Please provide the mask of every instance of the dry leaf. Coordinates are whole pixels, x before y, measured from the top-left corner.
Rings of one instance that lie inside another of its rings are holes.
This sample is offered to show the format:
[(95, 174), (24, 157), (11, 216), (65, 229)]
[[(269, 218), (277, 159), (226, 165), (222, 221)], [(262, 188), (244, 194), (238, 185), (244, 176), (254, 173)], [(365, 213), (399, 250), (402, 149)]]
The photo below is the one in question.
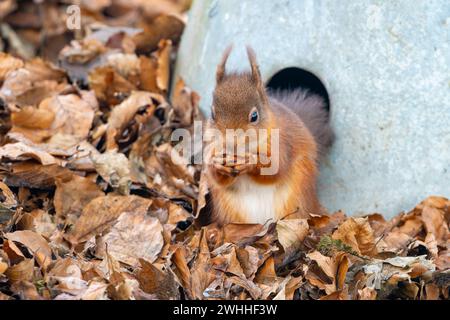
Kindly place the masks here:
[(450, 239), (449, 227), (447, 222), (445, 220), (444, 213), (443, 211), (429, 206), (425, 206), (422, 212), (422, 219), (424, 223), (427, 232), (432, 233), (439, 244), (443, 244)]
[[(9, 73), (13, 71), (23, 67), (23, 61), (10, 55), (3, 52), (0, 52), (0, 84), (4, 81), (8, 74)], [(1, 8), (0, 11), (1, 13)]]
[(54, 203), (56, 214), (58, 217), (66, 219), (69, 223), (73, 223), (81, 214), (84, 207), (93, 199), (105, 195), (95, 183), (93, 177), (81, 177), (76, 175), (72, 175), (70, 180), (66, 181), (61, 179), (56, 179), (56, 189), (54, 199)]
[(172, 102), (175, 114), (181, 126), (190, 126), (193, 122), (199, 115), (198, 105), (200, 98), (196, 93), (186, 86), (183, 80), (179, 78), (175, 85), (174, 91), (172, 97)]
[(359, 300), (376, 300), (377, 295), (377, 291), (375, 289), (367, 287), (364, 288), (359, 290), (358, 291)]
[(8, 268), (8, 264), (2, 260), (1, 256), (0, 259), (0, 276), (3, 275)]
[(56, 164), (50, 165), (43, 165), (33, 162), (19, 162), (12, 165), (6, 175), (6, 182), (9, 186), (46, 189), (55, 187), (55, 181), (59, 178), (65, 180), (70, 179), (73, 174), (71, 171)]
[(285, 219), (277, 222), (276, 228), (278, 235), (278, 239), (280, 243), (284, 249), (286, 253), (288, 249), (293, 249), (298, 248), (308, 233), (309, 228), (308, 223), (306, 219)]
[(120, 215), (116, 223), (111, 229), (109, 233), (102, 238), (107, 245), (108, 253), (117, 260), (135, 267), (138, 263), (140, 258), (153, 263), (158, 257), (164, 244), (162, 233), (163, 228), (158, 219), (150, 216), (144, 211), (136, 211), (134, 212), (125, 212)]
[(19, 296), (21, 300), (41, 300), (44, 298), (40, 296), (35, 285), (29, 281), (16, 281), (18, 282), (14, 282), (11, 286), (11, 289), (15, 294)]
[(50, 64), (40, 59), (34, 59), (34, 60), (27, 62), (24, 67), (8, 72), (7, 76), (4, 81), (3, 85), (0, 89), (0, 96), (8, 103), (16, 104), (22, 106), (39, 104), (42, 100), (51, 96), (63, 90), (66, 85), (64, 72), (56, 68)]
[(341, 240), (345, 243), (349, 245), (359, 254), (371, 256), (376, 254), (375, 240), (372, 228), (371, 228), (367, 218), (349, 218), (342, 224), (338, 228), (333, 234), (333, 239)]
[(0, 157), (4, 157), (13, 160), (24, 160), (32, 158), (39, 161), (41, 164), (46, 165), (61, 163), (60, 161), (45, 151), (36, 146), (34, 147), (28, 146), (21, 142), (16, 142), (18, 143), (13, 143), (7, 144), (1, 147), (0, 148)]
[(160, 299), (179, 299), (178, 288), (173, 275), (169, 271), (162, 271), (143, 259), (140, 259), (141, 268), (136, 275), (138, 281), (142, 290), (148, 293), (156, 295)]
[(183, 287), (184, 288), (190, 292), (191, 275), (190, 272), (188, 265), (187, 265), (185, 248), (183, 246), (179, 246), (174, 252), (172, 256), (172, 261), (174, 265), (176, 268), (175, 272), (180, 280)]
[(150, 24), (145, 24), (139, 27), (143, 27), (143, 32), (138, 34), (134, 36), (134, 40), (136, 44), (137, 50), (140, 52), (150, 52), (156, 49), (161, 39), (170, 39), (174, 43), (178, 42), (184, 28), (184, 22), (176, 15), (171, 14), (167, 15), (163, 14), (154, 19)]
[(11, 219), (15, 212), (15, 210), (17, 206), (17, 201), (14, 194), (7, 185), (2, 182), (0, 182), (0, 224), (6, 223), (7, 222)]
[(167, 93), (169, 85), (170, 67), (170, 55), (172, 47), (172, 42), (169, 40), (161, 40), (158, 45), (157, 57), (158, 55), (156, 74), (156, 82), (157, 86), (161, 92)]
[(117, 218), (124, 212), (142, 212), (146, 213), (152, 201), (150, 200), (136, 196), (119, 196), (110, 194), (105, 196), (95, 198), (84, 208), (80, 217), (77, 221), (72, 232), (68, 235), (68, 239), (71, 243), (75, 244), (86, 241), (93, 235), (101, 234), (106, 229), (116, 222)]
[(100, 101), (104, 101), (109, 104), (114, 105), (121, 102), (121, 97), (128, 95), (132, 91), (137, 89), (135, 85), (123, 77), (115, 71), (113, 67), (109, 66), (99, 67), (92, 70), (89, 74), (88, 78), (89, 84), (91, 89), (95, 91), (95, 94)]
[(13, 283), (21, 281), (30, 281), (33, 279), (34, 267), (34, 259), (26, 259), (21, 262), (8, 268), (5, 273), (9, 280)]
[(321, 289), (325, 290), (328, 295), (336, 291), (336, 287), (335, 278), (337, 271), (338, 266), (335, 259), (322, 255), (319, 251), (315, 251), (306, 255), (308, 258), (314, 261), (323, 273), (325, 277), (320, 274), (315, 274), (310, 270), (306, 276), (306, 277), (312, 284), (317, 286)]
[(121, 194), (125, 195), (129, 194), (129, 188), (131, 183), (130, 172), (130, 166), (129, 162), (127, 158), (124, 154), (116, 152), (117, 150), (112, 150), (101, 154), (95, 155), (92, 158), (95, 168), (101, 177), (107, 182)]
[(200, 240), (197, 257), (193, 264), (191, 268), (191, 281), (190, 286), (193, 298), (196, 299), (204, 299), (203, 293), (208, 286), (213, 280), (213, 276), (210, 272), (211, 267), (210, 262), (210, 254), (207, 243), (206, 238), (206, 234), (205, 229), (202, 229)]
[(48, 243), (43, 237), (36, 233), (32, 231), (28, 230), (22, 231), (16, 231), (12, 233), (8, 233), (4, 236), (9, 240), (18, 242), (22, 244), (26, 247), (33, 253), (36, 260), (41, 266), (44, 270), (48, 267), (52, 261), (52, 251)]
[(440, 294), (438, 286), (432, 283), (425, 285), (426, 299), (427, 300), (438, 300)]
[(117, 148), (117, 144), (116, 139), (118, 135), (122, 132), (138, 111), (140, 108), (154, 107), (152, 98), (155, 96), (150, 93), (141, 91), (133, 91), (129, 97), (120, 104), (113, 108), (108, 121), (106, 134), (107, 136), (107, 150), (111, 150)]
[(5, 240), (4, 239), (3, 245), (3, 249), (7, 256), (11, 264), (18, 264), (18, 263), (23, 261), (25, 258), (24, 254), (22, 252), (13, 241)]

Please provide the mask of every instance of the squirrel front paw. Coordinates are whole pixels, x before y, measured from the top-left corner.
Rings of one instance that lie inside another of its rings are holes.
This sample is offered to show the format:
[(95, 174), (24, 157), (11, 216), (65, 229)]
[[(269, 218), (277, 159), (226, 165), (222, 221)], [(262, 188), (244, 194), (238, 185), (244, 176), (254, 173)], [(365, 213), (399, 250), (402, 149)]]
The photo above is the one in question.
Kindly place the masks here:
[(220, 174), (231, 177), (236, 177), (240, 175), (244, 174), (254, 169), (256, 164), (255, 159), (253, 155), (248, 155), (248, 154), (243, 157), (233, 156), (235, 157), (229, 157), (219, 156), (213, 157), (212, 161), (212, 165), (215, 170)]

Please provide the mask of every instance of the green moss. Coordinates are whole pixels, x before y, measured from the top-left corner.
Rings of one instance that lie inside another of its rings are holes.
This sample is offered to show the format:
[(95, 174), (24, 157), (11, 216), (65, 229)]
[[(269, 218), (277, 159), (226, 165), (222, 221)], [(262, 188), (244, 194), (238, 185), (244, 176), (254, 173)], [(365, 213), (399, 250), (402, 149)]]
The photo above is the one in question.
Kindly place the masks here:
[(339, 240), (332, 239), (332, 237), (328, 235), (323, 235), (325, 236), (322, 236), (317, 246), (317, 250), (323, 254), (328, 256), (332, 255), (333, 252), (337, 251), (346, 252), (353, 255), (358, 256), (357, 252), (354, 251), (352, 247)]

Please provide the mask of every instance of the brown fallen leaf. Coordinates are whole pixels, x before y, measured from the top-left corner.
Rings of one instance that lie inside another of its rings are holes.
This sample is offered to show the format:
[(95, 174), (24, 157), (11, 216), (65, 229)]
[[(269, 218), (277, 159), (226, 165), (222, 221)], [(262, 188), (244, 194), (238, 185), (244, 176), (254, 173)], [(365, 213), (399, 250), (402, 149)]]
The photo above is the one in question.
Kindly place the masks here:
[(11, 289), (15, 294), (19, 296), (21, 300), (43, 300), (44, 298), (39, 294), (37, 289), (35, 285), (32, 282), (28, 281), (16, 281), (18, 282), (14, 282), (11, 286)]
[(192, 0), (174, 0), (176, 1), (168, 0), (148, 0), (142, 3), (141, 3), (143, 12), (144, 10), (144, 15), (147, 19), (151, 19), (156, 17), (161, 14), (179, 14), (189, 9)]
[(106, 133), (107, 137), (107, 150), (111, 150), (117, 148), (117, 144), (116, 139), (118, 135), (122, 132), (138, 111), (143, 108), (155, 108), (154, 104), (152, 99), (155, 95), (151, 93), (142, 91), (133, 91), (129, 97), (120, 104), (114, 107), (112, 111), (108, 120)]
[(25, 144), (21, 142), (15, 143), (10, 143), (0, 147), (0, 157), (4, 157), (13, 160), (24, 160), (32, 158), (39, 161), (41, 164), (45, 165), (56, 164), (60, 164), (61, 162), (60, 160), (54, 157), (45, 151), (36, 146), (32, 147)]
[(11, 264), (17, 264), (22, 261), (25, 260), (25, 256), (22, 252), (13, 241), (5, 240), (4, 239), (3, 246), (3, 250), (6, 254)]
[(22, 60), (14, 57), (12, 55), (2, 52), (0, 52), (0, 84), (4, 81), (8, 74), (9, 73), (13, 71), (23, 67), (24, 64)]
[(274, 300), (293, 300), (294, 294), (297, 289), (301, 286), (302, 277), (286, 277), (280, 285), (281, 289), (273, 299)]
[(246, 246), (243, 248), (237, 247), (236, 250), (237, 257), (243, 270), (244, 274), (247, 279), (253, 279), (258, 269), (262, 263), (262, 258), (256, 248), (251, 246)]
[(259, 234), (263, 230), (264, 226), (259, 224), (229, 224), (223, 227), (223, 241), (225, 242), (236, 243), (240, 240), (242, 240), (246, 238), (250, 238)]
[(179, 299), (178, 286), (173, 275), (169, 270), (163, 271), (143, 259), (139, 260), (141, 267), (136, 274), (136, 277), (143, 291), (147, 293), (156, 295), (160, 299)]
[(367, 218), (348, 218), (345, 222), (341, 224), (338, 228), (333, 234), (333, 239), (340, 240), (349, 245), (360, 255), (365, 255), (372, 256), (376, 254), (375, 240), (372, 228), (371, 228)]
[(14, 194), (7, 185), (2, 182), (0, 182), (0, 224), (2, 224), (8, 222), (13, 216), (18, 203)]
[(8, 268), (8, 263), (4, 262), (2, 257), (0, 257), (0, 276), (3, 275)]
[(308, 224), (307, 219), (286, 219), (278, 221), (276, 225), (276, 229), (278, 236), (278, 240), (286, 252), (289, 250), (294, 250), (298, 248), (308, 234), (309, 228)]
[(5, 182), (10, 186), (18, 187), (37, 188), (46, 189), (54, 187), (57, 178), (68, 179), (74, 174), (71, 171), (56, 164), (46, 165), (42, 165), (35, 162), (28, 161), (26, 162), (18, 162), (11, 165), (5, 175), (6, 177)]
[(48, 129), (51, 125), (55, 118), (55, 115), (52, 111), (41, 109), (36, 108), (32, 106), (26, 106), (16, 111), (13, 111), (11, 115), (11, 120), (13, 125), (19, 126), (30, 129)]
[(52, 65), (40, 59), (34, 59), (25, 63), (24, 67), (8, 72), (7, 76), (4, 81), (3, 85), (0, 89), (0, 96), (8, 103), (15, 104), (20, 106), (33, 105), (38, 105), (42, 100), (60, 92), (66, 87), (65, 74), (62, 70), (58, 69)]
[(436, 265), (437, 269), (442, 270), (446, 270), (450, 269), (450, 251), (448, 250), (442, 250), (444, 251), (440, 252), (438, 258), (434, 261)]
[(367, 216), (368, 220), (369, 223), (374, 233), (375, 238), (381, 237), (385, 232), (388, 226), (388, 223), (381, 214), (372, 214)]
[(246, 278), (242, 268), (236, 254), (236, 249), (233, 245), (229, 244), (224, 244), (224, 245), (216, 249), (211, 253), (213, 257), (211, 260), (211, 264), (214, 269), (219, 270), (223, 272), (230, 273), (243, 278)]
[(377, 295), (377, 291), (375, 289), (367, 287), (364, 288), (359, 290), (358, 291), (358, 296), (359, 300), (376, 300)]
[(348, 300), (348, 294), (344, 291), (336, 291), (332, 293), (322, 297), (318, 300)]
[(197, 201), (197, 205), (194, 218), (198, 220), (200, 220), (204, 217), (200, 217), (200, 213), (202, 209), (206, 207), (207, 203), (207, 196), (209, 192), (209, 189), (206, 176), (204, 171), (202, 171), (200, 178), (199, 184)]
[(139, 79), (141, 71), (140, 68), (140, 62), (139, 58), (135, 54), (125, 53), (110, 53), (106, 58), (106, 64), (114, 68), (121, 76), (125, 78), (129, 81), (134, 84), (139, 84)]
[(405, 234), (411, 237), (415, 237), (422, 229), (423, 227), (423, 223), (419, 217), (413, 216), (412, 217), (408, 217), (404, 219), (403, 219), (402, 223), (403, 224), (398, 227), (398, 229), (402, 234)]
[(416, 208), (423, 210), (423, 207), (426, 206), (432, 207), (438, 209), (445, 209), (449, 204), (449, 199), (445, 198), (446, 197), (433, 196), (429, 196), (429, 197), (422, 201)]
[(275, 266), (273, 257), (268, 257), (270, 258), (266, 259), (264, 263), (258, 270), (255, 277), (254, 282), (261, 284), (270, 285), (270, 286), (276, 283), (277, 277), (275, 270)]
[(411, 237), (406, 234), (403, 233), (398, 230), (396, 230), (389, 233), (384, 237), (377, 243), (377, 250), (380, 252), (398, 252), (402, 250), (410, 243), (411, 239)]
[(6, 0), (1, 2), (0, 5), (0, 18), (2, 19), (17, 8), (17, 4), (15, 0)]
[(56, 189), (54, 197), (54, 204), (57, 217), (64, 219), (67, 223), (71, 224), (75, 222), (77, 218), (81, 215), (83, 208), (93, 199), (104, 195), (104, 192), (95, 184), (95, 177), (81, 177), (76, 175), (72, 175), (69, 180), (64, 180), (60, 178), (56, 178)]
[(440, 291), (438, 286), (432, 283), (425, 285), (426, 299), (427, 300), (438, 300), (440, 295)]
[(109, 66), (94, 68), (89, 74), (88, 79), (90, 88), (94, 91), (97, 98), (101, 101), (105, 102), (110, 105), (115, 105), (119, 103), (132, 91), (137, 89), (136, 85), (130, 82), (119, 74), (113, 67)]
[(422, 211), (422, 218), (426, 231), (433, 234), (438, 244), (438, 245), (442, 245), (450, 239), (450, 235), (448, 223), (445, 220), (444, 213), (443, 211), (429, 206), (425, 206)]
[(163, 93), (167, 93), (169, 85), (170, 67), (170, 56), (172, 48), (172, 41), (168, 40), (161, 40), (158, 44), (158, 50), (156, 53), (157, 57), (156, 82), (158, 89)]
[(318, 286), (319, 288), (324, 290), (328, 294), (333, 294), (336, 290), (336, 286), (335, 277), (337, 273), (338, 265), (336, 261), (333, 257), (329, 257), (322, 255), (319, 251), (315, 251), (306, 255), (307, 257), (316, 263), (323, 275), (318, 272), (314, 272), (310, 269), (306, 275), (306, 279), (310, 281), (314, 285)]
[(228, 282), (229, 281), (234, 284), (247, 290), (251, 296), (255, 300), (260, 298), (262, 294), (262, 290), (253, 282), (236, 276), (233, 276), (228, 278)]
[(152, 263), (157, 259), (163, 247), (164, 243), (162, 232), (163, 228), (158, 219), (150, 216), (144, 211), (136, 211), (134, 212), (124, 212), (118, 217), (117, 222), (103, 238), (104, 241), (107, 245), (108, 253), (117, 260), (132, 266), (137, 266), (140, 258)]
[(183, 80), (180, 77), (177, 81), (173, 90), (172, 103), (174, 111), (177, 121), (179, 121), (180, 125), (185, 127), (191, 125), (193, 121), (200, 117), (200, 113), (198, 109), (198, 105), (200, 98), (196, 93), (186, 86)]
[(336, 227), (344, 222), (347, 217), (342, 211), (338, 211), (330, 215), (310, 215), (308, 222), (309, 226), (313, 229), (315, 235), (320, 236), (331, 233)]
[(159, 92), (159, 89), (157, 85), (156, 78), (157, 69), (158, 65), (156, 60), (154, 58), (150, 58), (140, 54), (139, 58), (140, 68), (139, 81), (140, 85), (139, 86), (141, 90), (152, 92)]
[(81, 215), (77, 221), (72, 231), (66, 235), (67, 240), (74, 244), (76, 244), (87, 241), (91, 236), (100, 234), (116, 222), (117, 218), (124, 212), (141, 212), (146, 213), (152, 201), (138, 196), (122, 196), (109, 194), (105, 196), (95, 198), (85, 206)]
[(206, 239), (206, 230), (202, 229), (200, 237), (198, 252), (197, 256), (191, 268), (191, 281), (190, 286), (193, 299), (203, 299), (205, 298), (203, 294), (205, 290), (215, 277), (211, 272), (210, 258), (210, 254)]
[(337, 262), (337, 268), (335, 277), (336, 285), (336, 290), (339, 291), (344, 290), (344, 287), (347, 273), (349, 269), (350, 264), (350, 260), (349, 259), (345, 253), (338, 253), (335, 257), (335, 258)]
[(428, 233), (425, 238), (424, 241), (425, 244), (427, 248), (431, 255), (435, 258), (437, 257), (439, 252), (438, 247), (438, 245), (435, 237), (433, 233)]
[(99, 154), (99, 151), (90, 143), (86, 141), (82, 141), (82, 142), (78, 144), (75, 148), (74, 152), (70, 152), (69, 158), (67, 159), (67, 163), (66, 167), (72, 170), (76, 170), (90, 172), (95, 170), (94, 164), (92, 159)]
[(180, 37), (184, 28), (185, 23), (178, 15), (170, 14), (161, 14), (149, 23), (144, 23), (138, 24), (138, 28), (143, 29), (143, 32), (138, 34), (133, 37), (138, 52), (151, 52), (157, 49), (159, 42), (163, 39), (170, 39), (174, 44), (179, 42)]
[(57, 224), (53, 221), (53, 217), (47, 211), (40, 209), (35, 209), (29, 213), (25, 213), (17, 223), (16, 225), (19, 230), (30, 230), (35, 232), (39, 234), (48, 239), (50, 239), (53, 234), (57, 229)]
[(118, 152), (115, 148), (114, 150), (107, 151), (101, 154), (93, 155), (92, 159), (95, 168), (99, 175), (118, 192), (124, 195), (128, 195), (131, 182), (130, 171), (130, 165), (127, 157), (122, 153)]
[(188, 292), (189, 296), (191, 296), (190, 289), (191, 277), (190, 270), (187, 264), (186, 257), (186, 252), (184, 247), (183, 246), (179, 246), (174, 252), (171, 258), (172, 261), (175, 267), (174, 271), (180, 281), (183, 288)]
[(30, 141), (36, 144), (45, 144), (41, 148), (48, 149), (69, 149), (87, 138), (94, 118), (94, 112), (97, 107), (97, 102), (92, 92), (81, 91), (80, 95), (75, 94), (57, 95), (44, 99), (37, 108), (28, 106), (12, 113), (12, 122), (13, 126), (8, 135), (15, 138), (20, 137), (20, 141), (25, 142)]
[(25, 259), (23, 261), (8, 268), (5, 273), (9, 280), (13, 283), (21, 281), (30, 281), (33, 279), (34, 271), (34, 259)]
[(36, 260), (39, 264), (44, 270), (51, 264), (52, 260), (52, 251), (48, 243), (43, 237), (36, 233), (27, 229), (22, 231), (16, 231), (12, 233), (7, 233), (4, 237), (12, 241), (18, 242), (22, 244), (30, 250), (33, 254)]

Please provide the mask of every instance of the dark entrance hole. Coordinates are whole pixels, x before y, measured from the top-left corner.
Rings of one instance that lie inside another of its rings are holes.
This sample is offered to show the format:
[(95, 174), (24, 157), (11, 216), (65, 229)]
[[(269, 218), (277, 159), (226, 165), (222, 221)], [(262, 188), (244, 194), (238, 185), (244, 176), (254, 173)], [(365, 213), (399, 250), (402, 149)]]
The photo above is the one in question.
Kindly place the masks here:
[(325, 87), (319, 78), (310, 72), (296, 67), (290, 67), (281, 70), (271, 77), (267, 83), (266, 87), (270, 90), (290, 90), (298, 88), (306, 89), (310, 91), (323, 97), (327, 107), (329, 110), (330, 102), (328, 93)]

